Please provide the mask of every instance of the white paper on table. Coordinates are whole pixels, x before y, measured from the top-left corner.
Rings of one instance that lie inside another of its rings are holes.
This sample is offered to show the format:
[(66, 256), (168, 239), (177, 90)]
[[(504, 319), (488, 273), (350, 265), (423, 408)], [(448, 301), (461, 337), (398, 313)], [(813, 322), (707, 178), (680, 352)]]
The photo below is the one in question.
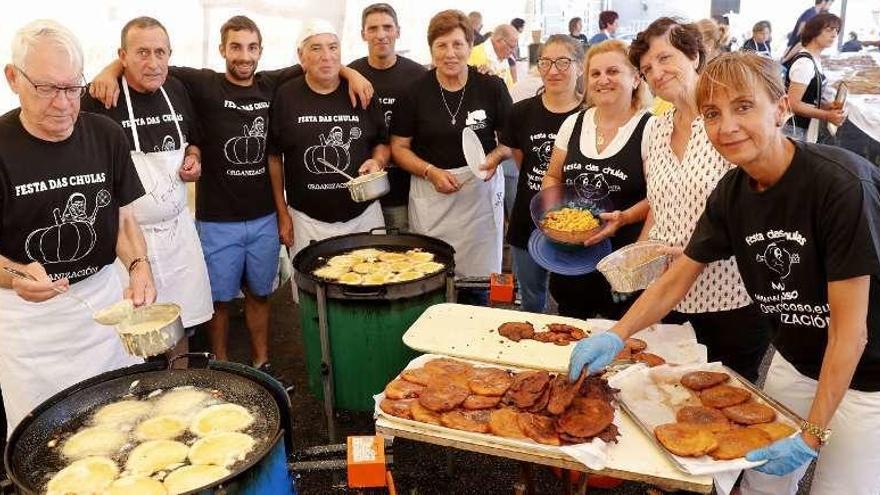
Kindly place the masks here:
[[(660, 424), (675, 422), (675, 412), (670, 402), (683, 401), (690, 395), (679, 382), (679, 378), (685, 373), (699, 370), (725, 372), (724, 367), (718, 362), (700, 365), (672, 366), (665, 365), (650, 369), (643, 365), (633, 366), (619, 372), (609, 379), (609, 384), (613, 387), (620, 389), (619, 399), (625, 403), (637, 421), (645, 424), (651, 431)], [(749, 462), (743, 458), (732, 460), (714, 460), (709, 455), (696, 458), (678, 456), (663, 450), (675, 459), (685, 472), (695, 475), (712, 475), (719, 491), (725, 495), (729, 493), (742, 470), (757, 467), (765, 462)], [(780, 413), (775, 420), (789, 425), (799, 431), (799, 426)], [(658, 381), (667, 384), (663, 389), (658, 385)]]
[[(647, 345), (646, 351), (661, 357), (668, 363), (679, 365), (701, 364), (708, 362), (707, 348), (697, 342), (695, 332), (690, 323), (679, 324), (656, 324), (636, 333), (632, 337), (645, 341)], [(617, 321), (598, 319), (592, 319), (588, 321), (596, 331), (608, 331)]]
[[(567, 446), (556, 446), (540, 444), (529, 439), (515, 439), (497, 436), (489, 434), (464, 431), (398, 417), (387, 414), (379, 408), (379, 404), (385, 397), (384, 392), (373, 396), (375, 402), (374, 419), (381, 417), (389, 421), (395, 422), (437, 432), (439, 436), (447, 438), (453, 436), (467, 440), (469, 439), (484, 443), (488, 442), (515, 448), (558, 454), (565, 454), (584, 464), (588, 468), (594, 470), (600, 470), (605, 468), (608, 460), (608, 445), (602, 440), (596, 437), (587, 443)], [(404, 369), (421, 368), (428, 361), (446, 356), (431, 354), (426, 354), (413, 359)], [(469, 363), (477, 367), (493, 367), (521, 371), (523, 369), (456, 358), (456, 360)], [(618, 412), (615, 408), (615, 415), (613, 422), (616, 426), (620, 427)]]

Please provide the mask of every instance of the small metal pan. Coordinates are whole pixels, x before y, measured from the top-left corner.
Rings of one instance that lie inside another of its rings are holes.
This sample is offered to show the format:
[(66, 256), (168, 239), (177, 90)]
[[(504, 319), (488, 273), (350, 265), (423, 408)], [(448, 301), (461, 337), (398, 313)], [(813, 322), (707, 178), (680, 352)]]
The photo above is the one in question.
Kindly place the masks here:
[(116, 328), (124, 347), (129, 354), (140, 357), (149, 357), (162, 354), (175, 346), (184, 334), (184, 327), (181, 319), (179, 306), (172, 303), (161, 303), (138, 308), (126, 319), (118, 324)]

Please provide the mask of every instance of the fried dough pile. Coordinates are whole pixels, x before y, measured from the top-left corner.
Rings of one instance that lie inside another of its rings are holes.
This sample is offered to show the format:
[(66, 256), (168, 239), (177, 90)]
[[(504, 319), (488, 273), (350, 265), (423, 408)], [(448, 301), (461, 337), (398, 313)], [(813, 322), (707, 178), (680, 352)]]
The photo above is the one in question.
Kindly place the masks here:
[(632, 360), (638, 362), (642, 362), (646, 364), (650, 367), (658, 366), (666, 363), (665, 359), (655, 354), (646, 351), (647, 347), (647, 343), (642, 340), (634, 338), (628, 338), (625, 342), (625, 347), (615, 358), (615, 360)]
[(776, 410), (755, 400), (750, 392), (743, 388), (727, 384), (731, 377), (725, 373), (706, 371), (695, 371), (683, 375), (679, 381), (700, 399), (701, 406), (689, 405), (679, 408), (676, 412), (676, 422), (657, 426), (654, 431), (656, 437), (665, 448), (677, 455), (687, 457), (698, 457), (707, 454), (717, 460), (729, 460), (742, 457), (751, 450), (763, 447), (795, 432), (794, 428), (787, 424), (776, 421)]
[(313, 271), (313, 275), (325, 279), (348, 285), (381, 285), (390, 283), (411, 281), (423, 278), (443, 270), (446, 265), (434, 261), (434, 254), (420, 249), (411, 249), (405, 252), (399, 252), (370, 248), (362, 248), (333, 256), (326, 260), (326, 264)]
[(499, 334), (512, 340), (518, 342), (523, 339), (530, 339), (542, 342), (565, 346), (572, 342), (575, 342), (584, 338), (588, 335), (587, 331), (581, 329), (571, 325), (560, 323), (553, 323), (545, 325), (546, 331), (537, 332), (532, 324), (528, 322), (507, 322), (498, 327)]
[(406, 369), (384, 389), (386, 396), (379, 405), (386, 414), (460, 430), (491, 434), (507, 438), (530, 439), (538, 443), (549, 445), (575, 444), (588, 442), (595, 438), (616, 443), (619, 432), (613, 422), (614, 412), (613, 403), (617, 390), (610, 387), (603, 378), (583, 376), (575, 383), (568, 383), (565, 374), (554, 375), (544, 371), (523, 371), (515, 373), (500, 368), (480, 367), (448, 358), (440, 358), (427, 362), (422, 368)]

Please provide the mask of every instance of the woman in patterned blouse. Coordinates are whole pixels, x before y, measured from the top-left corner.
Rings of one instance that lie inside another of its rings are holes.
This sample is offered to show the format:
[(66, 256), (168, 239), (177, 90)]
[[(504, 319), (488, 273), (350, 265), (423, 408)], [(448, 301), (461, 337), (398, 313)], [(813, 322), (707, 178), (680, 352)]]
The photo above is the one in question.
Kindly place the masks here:
[[(699, 30), (693, 24), (682, 24), (673, 19), (664, 17), (656, 20), (632, 42), (629, 54), (630, 61), (638, 69), (654, 94), (674, 104), (674, 110), (657, 117), (645, 131), (648, 151), (646, 161), (647, 194), (650, 210), (641, 237), (667, 243), (671, 254), (679, 255), (691, 236), (709, 195), (723, 175), (733, 167), (712, 146), (708, 139), (694, 99), (698, 75), (706, 60)], [(734, 258), (710, 264), (675, 309), (664, 321), (674, 323), (690, 322), (696, 331), (697, 339), (707, 346), (709, 361), (721, 361), (751, 381), (757, 380), (759, 366), (769, 344), (770, 323), (751, 300), (745, 289)]]

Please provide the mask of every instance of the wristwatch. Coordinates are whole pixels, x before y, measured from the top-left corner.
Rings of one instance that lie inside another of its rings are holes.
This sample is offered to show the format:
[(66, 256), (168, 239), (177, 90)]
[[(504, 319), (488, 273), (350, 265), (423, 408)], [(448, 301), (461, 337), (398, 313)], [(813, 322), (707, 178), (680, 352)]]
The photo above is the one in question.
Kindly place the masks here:
[(823, 428), (813, 423), (803, 420), (800, 426), (802, 430), (812, 435), (818, 439), (821, 445), (825, 445), (828, 441), (831, 435), (832, 431), (830, 428)]

